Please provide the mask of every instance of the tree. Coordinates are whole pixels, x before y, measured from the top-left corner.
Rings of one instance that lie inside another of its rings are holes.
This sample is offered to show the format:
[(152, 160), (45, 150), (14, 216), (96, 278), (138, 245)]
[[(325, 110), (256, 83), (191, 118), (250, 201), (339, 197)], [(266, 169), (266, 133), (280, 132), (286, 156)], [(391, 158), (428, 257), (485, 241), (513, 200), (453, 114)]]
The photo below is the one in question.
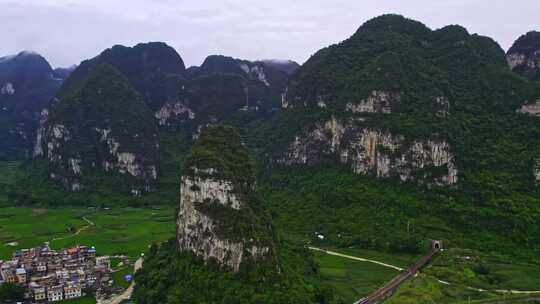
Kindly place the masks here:
[(13, 284), (9, 283), (5, 283), (1, 285), (0, 286), (0, 303), (12, 303), (21, 302), (24, 300), (24, 296), (25, 290), (23, 287)]

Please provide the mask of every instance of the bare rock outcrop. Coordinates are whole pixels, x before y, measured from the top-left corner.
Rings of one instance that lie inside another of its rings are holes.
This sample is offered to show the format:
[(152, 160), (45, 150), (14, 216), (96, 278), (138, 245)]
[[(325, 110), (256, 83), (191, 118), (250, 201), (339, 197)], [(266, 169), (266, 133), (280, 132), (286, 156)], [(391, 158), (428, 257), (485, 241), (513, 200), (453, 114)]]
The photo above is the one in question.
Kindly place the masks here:
[(308, 133), (297, 137), (289, 146), (285, 154), (277, 161), (282, 164), (289, 165), (297, 164), (304, 165), (312, 165), (318, 163), (325, 158), (331, 157), (348, 166), (357, 174), (370, 175), (380, 178), (396, 177), (403, 181), (416, 181), (428, 184), (449, 185), (457, 183), (458, 179), (458, 171), (448, 142), (436, 136), (422, 140), (409, 140), (403, 136), (395, 134), (375, 128), (360, 126), (353, 121), (341, 122), (336, 119), (332, 119), (323, 124), (319, 124)]
[(178, 210), (177, 225), (177, 239), (178, 249), (182, 252), (188, 252), (200, 257), (205, 261), (214, 260), (223, 267), (238, 272), (242, 264), (247, 259), (257, 261), (268, 258), (272, 253), (272, 246), (267, 232), (252, 208), (254, 198), (251, 194), (254, 188), (245, 148), (241, 145), (238, 134), (230, 128), (211, 126), (203, 130), (187, 163), (186, 173), (181, 177), (180, 192), (180, 206)]

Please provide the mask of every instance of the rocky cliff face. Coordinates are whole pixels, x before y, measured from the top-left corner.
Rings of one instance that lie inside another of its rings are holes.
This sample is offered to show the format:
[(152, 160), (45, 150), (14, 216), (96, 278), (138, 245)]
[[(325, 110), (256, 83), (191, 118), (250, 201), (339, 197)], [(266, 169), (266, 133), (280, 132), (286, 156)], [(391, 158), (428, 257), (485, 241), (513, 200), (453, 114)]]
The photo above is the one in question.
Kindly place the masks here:
[[(213, 177), (206, 171), (200, 171), (196, 168), (191, 168), (196, 172), (194, 176), (182, 176), (181, 183), (180, 207), (177, 222), (178, 244), (181, 251), (189, 251), (201, 257), (205, 260), (216, 259), (219, 264), (227, 266), (237, 272), (244, 258), (259, 258), (269, 253), (269, 247), (249, 244), (249, 240), (234, 241), (220, 235), (220, 224), (210, 215), (200, 210), (205, 208), (201, 205), (219, 204), (222, 206), (211, 208), (228, 208), (234, 212), (246, 207), (245, 203), (234, 192), (232, 182)], [(202, 173), (203, 177), (197, 174)]]
[(47, 60), (37, 53), (25, 51), (15, 55), (0, 58), (0, 143), (0, 158), (22, 158), (31, 154), (32, 146), (42, 109), (47, 106), (69, 72), (55, 74)]
[(323, 124), (319, 124), (312, 130), (306, 134), (297, 136), (294, 142), (290, 144), (286, 153), (278, 162), (287, 165), (297, 164), (308, 165), (313, 165), (328, 157), (336, 159), (352, 168), (355, 173), (383, 178), (395, 177), (403, 181), (417, 181), (429, 184), (450, 185), (457, 183), (458, 179), (458, 171), (454, 162), (454, 157), (447, 141), (435, 137), (425, 140), (408, 140), (403, 136), (378, 129), (369, 127), (363, 127), (353, 120), (342, 122), (336, 119), (332, 119)]
[(192, 79), (196, 79), (202, 77), (221, 75), (223, 78), (227, 75), (234, 75), (239, 76), (240, 83), (242, 87), (241, 91), (244, 95), (242, 107), (243, 110), (251, 110), (266, 113), (280, 107), (281, 95), (285, 89), (290, 75), (298, 66), (295, 62), (270, 60), (266, 61), (250, 61), (224, 56), (213, 55), (206, 58), (203, 64), (199, 67), (191, 69), (189, 74)]
[(540, 116), (540, 100), (538, 100), (534, 103), (528, 103), (524, 105), (519, 109), (518, 108), (517, 112), (530, 115), (533, 116)]
[(518, 38), (507, 53), (507, 61), (510, 68), (519, 74), (531, 80), (540, 80), (540, 32), (532, 31)]
[[(187, 173), (182, 176), (180, 187), (180, 205), (177, 221), (177, 239), (179, 251), (189, 252), (206, 260), (214, 259), (223, 267), (238, 271), (246, 259), (257, 260), (264, 259), (271, 255), (272, 250), (265, 233), (259, 226), (259, 220), (253, 211), (252, 206), (253, 202), (250, 194), (253, 190), (250, 169), (237, 171), (232, 167), (248, 166), (247, 155), (244, 147), (240, 146), (239, 136), (231, 128), (217, 127), (209, 127), (202, 132), (194, 148), (186, 169)], [(234, 176), (240, 172), (246, 172), (248, 176)], [(237, 164), (238, 159), (243, 162)], [(235, 160), (238, 155), (242, 156)]]
[(399, 92), (374, 91), (365, 99), (363, 99), (357, 103), (349, 102), (346, 106), (346, 110), (355, 113), (391, 113), (393, 108), (400, 104), (401, 96)]
[(33, 155), (38, 158), (43, 158), (49, 163), (49, 177), (58, 182), (71, 191), (78, 191), (90, 187), (89, 182), (94, 177), (104, 174), (124, 176), (122, 183), (126, 183), (132, 194), (137, 195), (150, 190), (157, 177), (157, 162), (156, 157), (158, 146), (156, 128), (151, 114), (140, 97), (115, 69), (106, 65), (101, 65), (94, 68), (80, 90), (76, 91), (69, 97), (61, 99), (50, 111), (44, 109)]

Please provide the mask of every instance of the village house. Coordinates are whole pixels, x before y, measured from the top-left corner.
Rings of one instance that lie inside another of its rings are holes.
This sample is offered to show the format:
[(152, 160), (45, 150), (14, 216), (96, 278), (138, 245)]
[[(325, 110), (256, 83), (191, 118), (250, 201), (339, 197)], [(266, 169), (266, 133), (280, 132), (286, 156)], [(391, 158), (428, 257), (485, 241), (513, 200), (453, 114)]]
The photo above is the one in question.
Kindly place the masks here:
[(80, 286), (76, 285), (73, 285), (69, 286), (65, 286), (64, 289), (64, 299), (72, 299), (77, 298), (82, 296), (82, 290)]
[(23, 285), (27, 283), (27, 276), (26, 269), (24, 268), (18, 268), (17, 267), (16, 272), (17, 283)]
[(26, 287), (25, 293), (26, 303), (34, 303), (55, 302), (78, 298), (84, 296), (83, 290), (101, 292), (103, 288), (110, 286), (110, 257), (96, 257), (96, 249), (83, 246), (78, 246), (59, 251), (52, 250), (47, 246), (34, 248), (19, 250), (14, 253), (11, 261), (0, 261), (0, 282), (14, 283)]
[(63, 287), (60, 285), (56, 286), (52, 286), (47, 288), (47, 300), (50, 302), (55, 302), (63, 300)]
[(96, 257), (95, 259), (96, 263), (96, 267), (100, 267), (108, 269), (110, 268), (110, 258), (106, 256), (102, 257)]
[(34, 301), (37, 302), (45, 301), (47, 298), (46, 289), (38, 284), (34, 282), (31, 282), (29, 286), (30, 291), (33, 296)]
[(17, 279), (15, 273), (16, 265), (14, 265), (10, 262), (6, 262), (1, 265), (0, 271), (0, 275), (1, 275), (4, 282), (9, 283), (16, 283)]

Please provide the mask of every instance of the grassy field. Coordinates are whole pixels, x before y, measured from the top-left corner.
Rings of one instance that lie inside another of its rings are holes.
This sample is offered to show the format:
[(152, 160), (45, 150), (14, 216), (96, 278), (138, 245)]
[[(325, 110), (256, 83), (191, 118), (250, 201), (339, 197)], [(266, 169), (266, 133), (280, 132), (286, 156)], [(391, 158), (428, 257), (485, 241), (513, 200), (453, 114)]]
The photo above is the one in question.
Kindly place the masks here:
[(94, 304), (96, 303), (96, 299), (92, 296), (85, 296), (87, 297), (79, 298), (80, 299), (65, 300), (57, 303), (62, 304)]
[(454, 248), (454, 249), (445, 250), (434, 262), (432, 266), (426, 269), (426, 273), (445, 281), (483, 289), (507, 289), (540, 291), (540, 260), (535, 264), (528, 262), (520, 262), (501, 255), (491, 255), (488, 253), (471, 250)]
[(133, 271), (132, 267), (128, 267), (123, 269), (122, 269), (113, 273), (112, 276), (114, 283), (113, 287), (127, 288), (130, 284), (130, 283), (125, 281), (124, 276), (129, 275), (133, 275)]
[[(174, 212), (172, 208), (165, 208), (159, 210), (129, 208), (102, 210), (75, 208), (39, 209), (6, 207), (0, 209), (0, 258), (9, 258), (13, 251), (20, 248), (27, 248), (40, 245), (47, 241), (51, 241), (51, 245), (55, 250), (81, 244), (95, 247), (100, 255), (118, 255), (123, 254), (134, 258), (145, 252), (151, 243), (167, 240), (174, 235), (175, 228), (174, 219)], [(83, 216), (90, 221), (96, 225), (91, 225), (83, 219)], [(17, 246), (9, 246), (8, 243), (17, 242)], [(81, 229), (80, 234), (75, 233)]]
[(322, 282), (335, 288), (337, 296), (335, 300), (336, 303), (351, 303), (371, 293), (398, 274), (398, 272), (394, 270), (370, 263), (352, 260), (340, 257), (328, 255), (323, 253), (317, 252), (315, 257), (320, 266), (320, 271)]
[[(417, 277), (410, 279), (400, 286), (398, 290), (386, 303), (466, 303), (470, 300), (474, 303), (516, 303), (530, 298), (525, 295), (506, 295), (500, 290), (540, 291), (540, 266), (535, 264), (521, 264), (514, 262), (510, 265), (506, 257), (490, 255), (473, 250), (455, 249), (450, 249), (438, 254), (432, 263), (422, 270)], [(335, 289), (337, 297), (333, 303), (351, 303), (360, 298), (369, 294), (392, 279), (398, 272), (391, 269), (372, 264), (324, 254), (316, 251), (315, 257), (320, 266), (321, 280)], [(418, 260), (421, 256), (385, 253), (357, 248), (325, 248), (333, 251), (352, 256), (375, 260), (404, 268), (408, 268)]]
[(422, 274), (408, 280), (400, 286), (395, 294), (384, 303), (391, 304), (408, 304), (437, 303), (454, 303), (466, 300), (486, 299), (496, 296), (496, 294), (487, 292), (481, 292), (469, 289), (467, 287), (458, 285), (450, 285), (442, 284), (433, 277)]

